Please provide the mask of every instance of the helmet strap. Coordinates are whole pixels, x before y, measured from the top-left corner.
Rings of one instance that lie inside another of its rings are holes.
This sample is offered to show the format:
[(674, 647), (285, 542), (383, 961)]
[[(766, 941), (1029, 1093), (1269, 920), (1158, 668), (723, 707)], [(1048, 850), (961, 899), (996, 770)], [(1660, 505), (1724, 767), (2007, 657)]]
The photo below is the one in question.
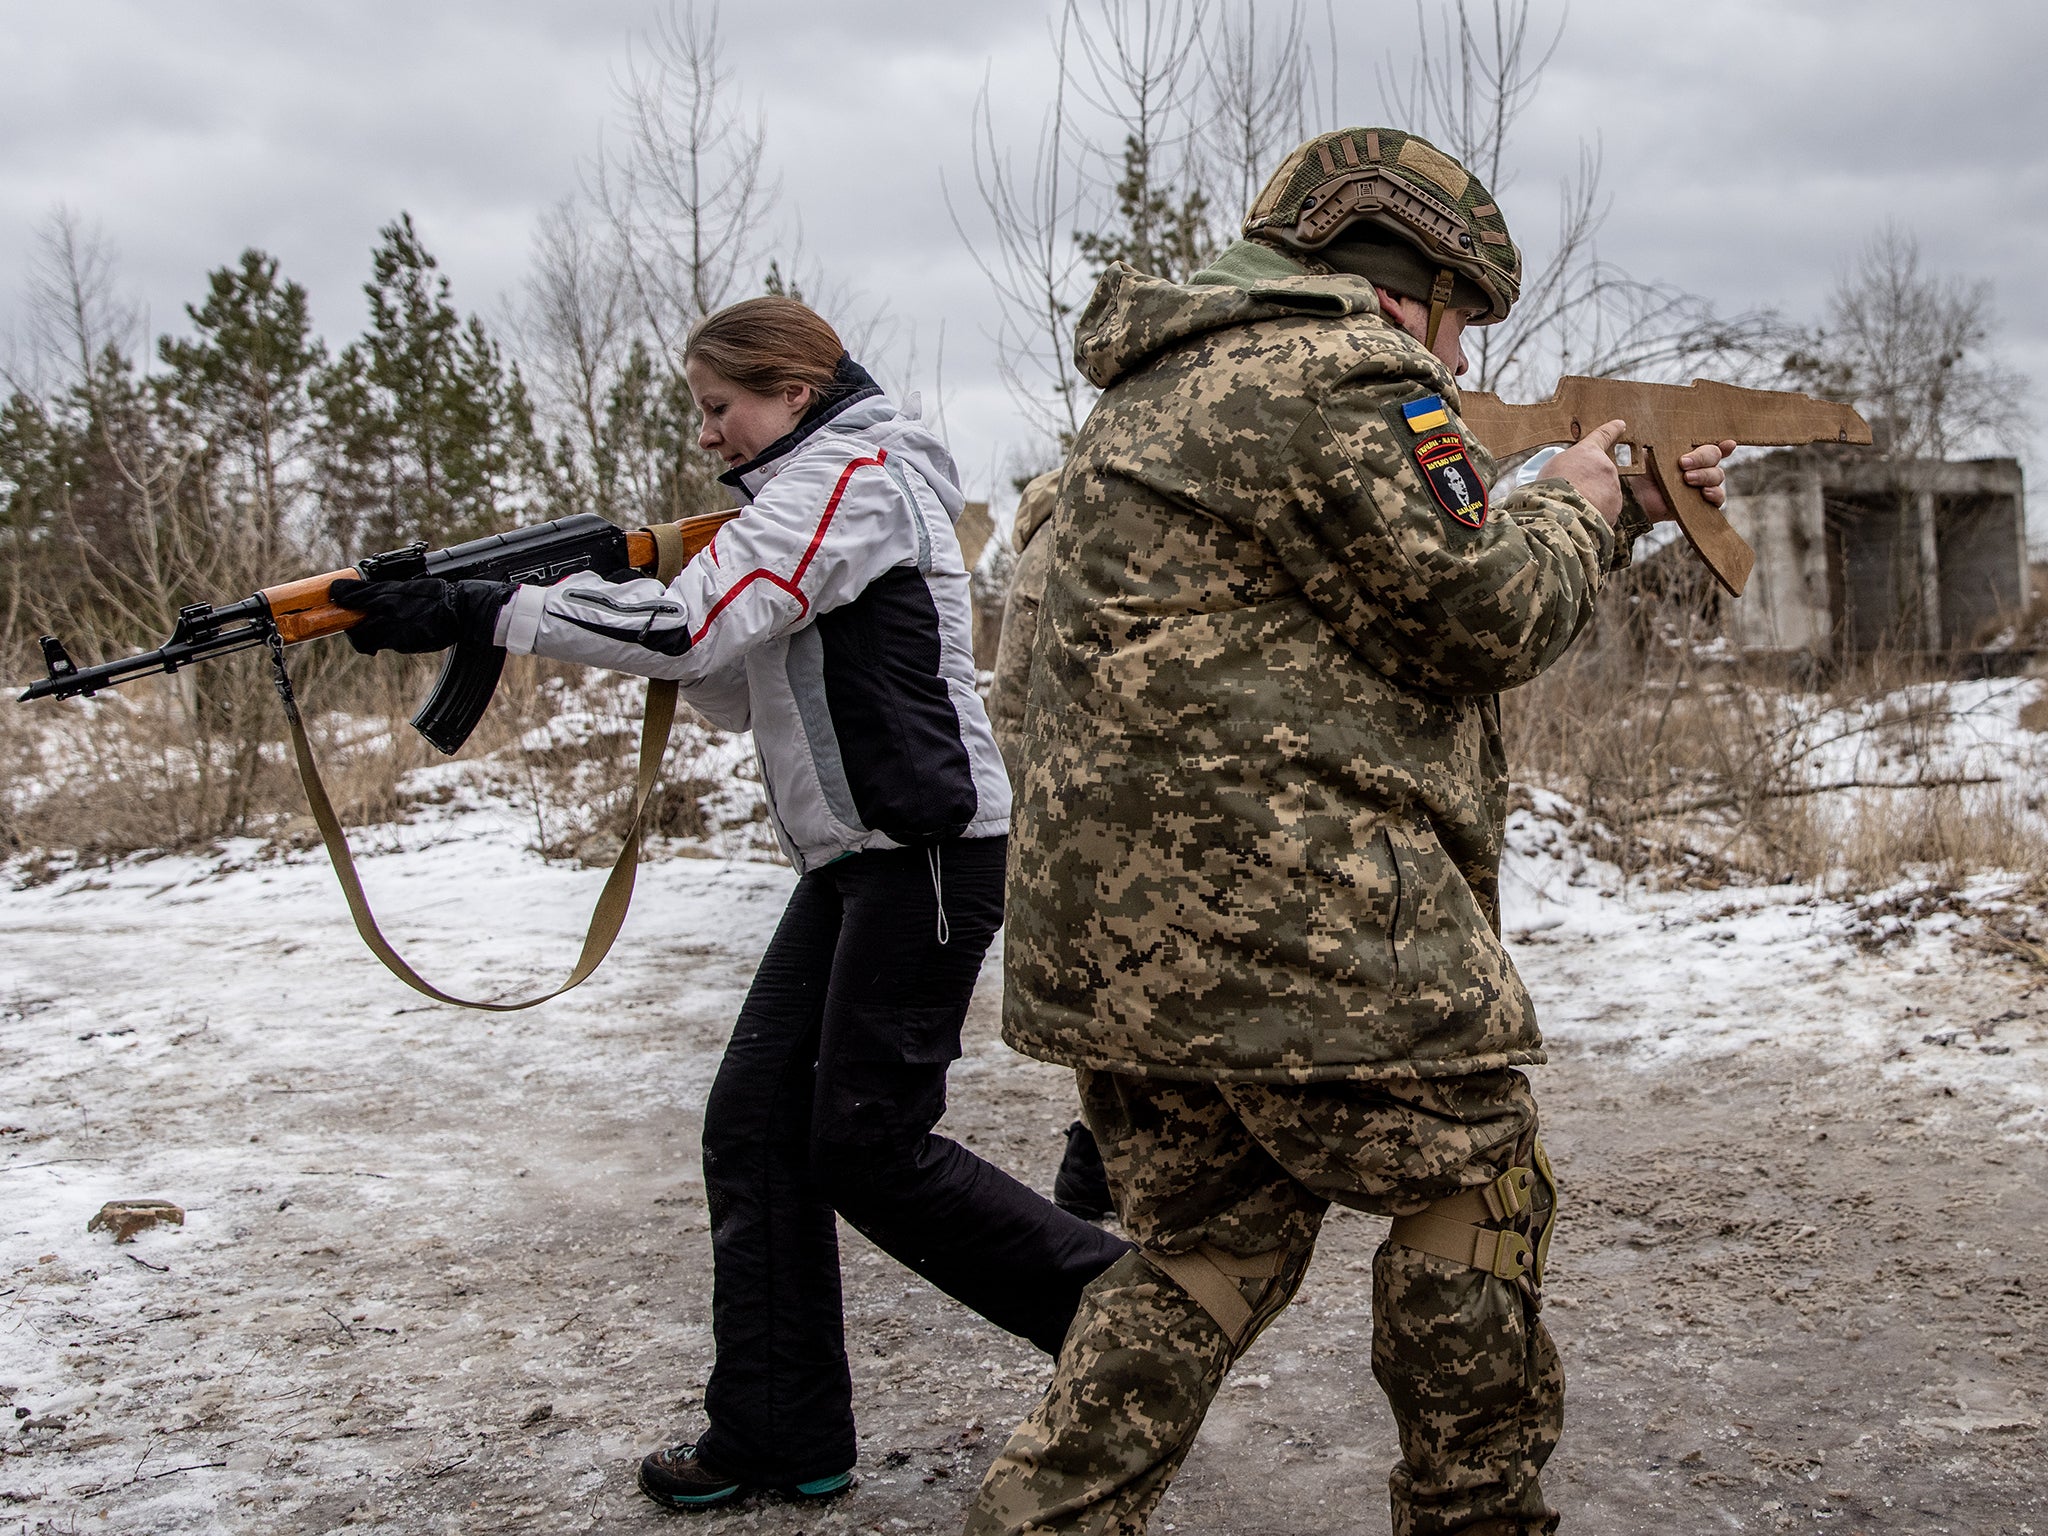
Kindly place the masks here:
[(1441, 268), (1437, 273), (1432, 287), (1425, 346), (1433, 351), (1443, 318), (1454, 288), (1455, 274), (1451, 269)]

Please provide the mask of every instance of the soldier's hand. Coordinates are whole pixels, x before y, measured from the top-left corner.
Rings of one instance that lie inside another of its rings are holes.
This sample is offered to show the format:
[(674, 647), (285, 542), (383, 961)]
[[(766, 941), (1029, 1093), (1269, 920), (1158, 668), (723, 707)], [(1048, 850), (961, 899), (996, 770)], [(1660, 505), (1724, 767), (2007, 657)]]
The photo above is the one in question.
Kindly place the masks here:
[(1627, 429), (1625, 421), (1617, 419), (1606, 423), (1587, 433), (1577, 442), (1559, 452), (1543, 469), (1546, 476), (1564, 478), (1613, 525), (1623, 509), (1623, 496), (1619, 474), (1610, 454)]
[[(1687, 483), (1699, 489), (1708, 502), (1719, 509), (1726, 501), (1725, 475), (1720, 466), (1722, 460), (1733, 454), (1737, 446), (1735, 440), (1724, 440), (1716, 444), (1703, 445), (1682, 456), (1678, 462)], [(1639, 483), (1637, 490), (1638, 501), (1653, 522), (1670, 520), (1676, 517), (1655, 481), (1646, 476)]]

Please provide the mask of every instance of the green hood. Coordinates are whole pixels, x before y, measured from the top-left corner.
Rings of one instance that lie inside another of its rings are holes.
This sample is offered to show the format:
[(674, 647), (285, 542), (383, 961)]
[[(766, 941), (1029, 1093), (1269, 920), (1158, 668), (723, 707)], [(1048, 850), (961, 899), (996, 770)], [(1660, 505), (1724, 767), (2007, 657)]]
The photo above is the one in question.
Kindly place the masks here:
[(1313, 314), (1334, 318), (1349, 315), (1380, 316), (1380, 304), (1369, 280), (1342, 274), (1316, 275), (1266, 245), (1239, 240), (1185, 286), (1143, 274), (1124, 262), (1114, 263), (1103, 275), (1076, 329), (1075, 362), (1088, 381), (1104, 390), (1164, 352), (1202, 333), (1290, 314)]

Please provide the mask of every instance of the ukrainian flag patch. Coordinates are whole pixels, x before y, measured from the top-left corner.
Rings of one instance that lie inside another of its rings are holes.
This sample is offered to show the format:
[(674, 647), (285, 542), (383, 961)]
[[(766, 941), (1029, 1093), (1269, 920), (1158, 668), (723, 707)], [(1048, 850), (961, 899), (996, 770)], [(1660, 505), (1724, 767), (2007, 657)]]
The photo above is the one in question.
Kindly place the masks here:
[(1403, 405), (1401, 409), (1405, 421), (1411, 432), (1417, 435), (1448, 425), (1449, 414), (1440, 396), (1432, 395)]

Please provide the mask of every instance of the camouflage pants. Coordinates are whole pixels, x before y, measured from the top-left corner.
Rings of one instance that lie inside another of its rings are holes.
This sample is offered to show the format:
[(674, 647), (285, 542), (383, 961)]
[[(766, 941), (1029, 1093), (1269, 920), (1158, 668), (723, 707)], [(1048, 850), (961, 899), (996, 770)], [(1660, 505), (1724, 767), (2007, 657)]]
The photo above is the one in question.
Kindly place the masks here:
[[(1228, 1270), (1263, 1268), (1233, 1282), (1252, 1313), (1234, 1340), (1202, 1304), (1141, 1251), (1127, 1254), (1086, 1288), (1047, 1396), (995, 1459), (967, 1519), (967, 1536), (1033, 1536), (1051, 1532), (1138, 1536), (1184, 1458), (1230, 1365), (1292, 1296), (1306, 1270), (1323, 1215), (1331, 1202), (1392, 1217), (1485, 1182), (1531, 1154), (1538, 1116), (1526, 1079), (1513, 1070), (1421, 1081), (1284, 1086), (1175, 1082), (1081, 1071), (1082, 1108), (1099, 1141), (1127, 1234), (1170, 1264), (1199, 1245)], [(1553, 1532), (1558, 1516), (1544, 1504), (1537, 1476), (1556, 1443), (1562, 1417), (1562, 1377), (1556, 1352), (1525, 1288), (1407, 1247), (1383, 1243), (1374, 1257), (1373, 1370), (1394, 1411), (1402, 1454), (1390, 1477), (1394, 1536)]]

